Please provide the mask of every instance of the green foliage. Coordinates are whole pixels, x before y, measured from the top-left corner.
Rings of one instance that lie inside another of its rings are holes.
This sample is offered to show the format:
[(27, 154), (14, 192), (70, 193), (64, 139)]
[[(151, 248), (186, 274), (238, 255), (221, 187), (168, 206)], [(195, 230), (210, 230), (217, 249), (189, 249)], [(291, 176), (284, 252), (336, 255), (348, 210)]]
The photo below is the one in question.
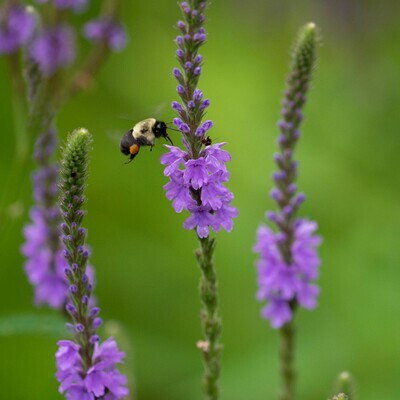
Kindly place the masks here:
[[(259, 316), (261, 306), (255, 301), (256, 281), (251, 248), (255, 240), (255, 230), (273, 201), (268, 200), (279, 114), (282, 83), (287, 71), (288, 47), (298, 27), (311, 19), (321, 27), (323, 37), (315, 83), (306, 108), (302, 139), (296, 152), (301, 166), (299, 186), (308, 194), (302, 213), (318, 221), (323, 238), (320, 306), (313, 312), (302, 311), (296, 316), (298, 385), (298, 398), (310, 400), (328, 398), (334, 374), (348, 367), (357, 378), (359, 400), (397, 399), (400, 365), (396, 351), (400, 329), (398, 291), (400, 279), (399, 258), (400, 182), (398, 171), (399, 112), (398, 67), (400, 60), (398, 17), (400, 4), (392, 2), (367, 2), (275, 1), (237, 1), (215, 2), (209, 6), (207, 28), (211, 36), (204, 48), (204, 73), (198, 84), (212, 103), (208, 116), (215, 123), (211, 138), (229, 142), (227, 149), (232, 153), (230, 189), (235, 193), (234, 205), (241, 211), (231, 234), (219, 233), (215, 263), (219, 279), (220, 313), (224, 321), (221, 387), (221, 400), (259, 400), (275, 397), (278, 385), (277, 358), (277, 336)], [(177, 32), (172, 26), (180, 15), (175, 2), (156, 0), (150, 4), (144, 1), (121, 2), (131, 41), (126, 51), (110, 57), (93, 90), (76, 98), (63, 109), (57, 124), (63, 141), (76, 126), (84, 126), (95, 133), (85, 209), (96, 279), (96, 291), (104, 319), (122, 320), (133, 346), (137, 398), (144, 400), (201, 400), (199, 378), (202, 368), (196, 343), (201, 337), (198, 319), (199, 301), (197, 291), (199, 271), (192, 253), (198, 242), (181, 226), (186, 215), (175, 215), (161, 187), (167, 182), (158, 158), (164, 151), (160, 141), (152, 152), (144, 151), (128, 166), (118, 149), (119, 139), (134, 123), (152, 115), (169, 122), (174, 116), (168, 105), (177, 98), (171, 71), (175, 63), (173, 38)], [(57, 337), (0, 336), (2, 397), (15, 400), (60, 400), (54, 375), (56, 343), (65, 333)], [(33, 313), (32, 291), (22, 270), (21, 230), (32, 202), (29, 169), (20, 174), (22, 190), (9, 202), (23, 207), (22, 217), (7, 219), (7, 236), (1, 238), (0, 315)], [(0, 58), (0, 126), (0, 183), (7, 178), (15, 152), (14, 130), (7, 64)], [(335, 4), (346, 4), (346, 15), (342, 15)], [(165, 109), (157, 114), (160, 103)], [(118, 117), (129, 116), (130, 122)]]
[(25, 336), (36, 335), (53, 339), (53, 340), (65, 335), (65, 322), (62, 317), (57, 314), (35, 314), (25, 314), (5, 315), (0, 318), (0, 336), (18, 336), (23, 335)]

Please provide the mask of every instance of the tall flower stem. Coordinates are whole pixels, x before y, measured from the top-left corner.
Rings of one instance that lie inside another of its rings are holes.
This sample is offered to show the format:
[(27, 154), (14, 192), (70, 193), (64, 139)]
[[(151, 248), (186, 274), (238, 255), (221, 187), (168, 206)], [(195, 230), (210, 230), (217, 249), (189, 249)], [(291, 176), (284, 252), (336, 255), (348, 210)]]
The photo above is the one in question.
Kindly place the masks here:
[[(108, 42), (110, 39), (110, 33), (104, 34), (102, 38), (96, 42), (91, 51), (87, 56), (82, 67), (77, 72), (73, 77), (71, 82), (65, 93), (63, 101), (66, 102), (77, 94), (82, 90), (85, 90), (93, 81), (95, 75), (109, 55), (109, 46)], [(102, 4), (101, 17), (109, 21), (116, 21), (119, 7), (119, 0), (104, 0)]]
[[(311, 23), (303, 27), (294, 50), (293, 60), (287, 82), (287, 87), (283, 104), (282, 115), (283, 119), (279, 124), (281, 135), (279, 139), (281, 159), (278, 163), (280, 170), (280, 176), (274, 175), (280, 194), (278, 204), (281, 211), (282, 221), (280, 228), (284, 236), (279, 246), (282, 258), (288, 266), (293, 264), (292, 246), (295, 238), (295, 223), (296, 211), (304, 199), (302, 195), (295, 196), (295, 191), (289, 189), (294, 185), (297, 175), (297, 164), (293, 159), (293, 152), (297, 141), (300, 135), (298, 130), (303, 118), (302, 111), (315, 61), (316, 33), (315, 24)], [(280, 329), (280, 364), (281, 386), (278, 400), (291, 400), (295, 398), (295, 369), (294, 365), (295, 349), (295, 333), (293, 318)], [(294, 298), (289, 305), (293, 314), (298, 301)]]
[(201, 313), (202, 326), (205, 342), (199, 345), (203, 352), (205, 370), (203, 378), (204, 389), (207, 400), (214, 400), (218, 399), (218, 381), (220, 373), (220, 355), (222, 346), (218, 343), (222, 327), (222, 322), (218, 315), (218, 287), (217, 276), (213, 261), (213, 254), (215, 247), (215, 239), (206, 238), (199, 238), (201, 248), (196, 253), (198, 263), (202, 273), (200, 284), (200, 297), (204, 307)]
[(281, 328), (279, 332), (280, 339), (279, 354), (281, 385), (278, 400), (289, 400), (294, 398), (296, 375), (294, 366), (295, 346), (295, 330), (293, 321), (290, 321)]
[[(60, 180), (60, 208), (64, 221), (62, 227), (64, 244), (66, 248), (65, 255), (70, 268), (65, 271), (70, 285), (69, 292), (69, 298), (72, 305), (70, 314), (75, 325), (79, 325), (76, 331), (76, 338), (81, 347), (81, 354), (84, 365), (87, 371), (91, 366), (91, 360), (94, 348), (94, 342), (89, 340), (95, 333), (93, 322), (88, 309), (88, 301), (91, 294), (92, 288), (86, 273), (89, 253), (85, 248), (86, 230), (81, 225), (85, 212), (80, 208), (85, 201), (84, 192), (86, 186), (89, 155), (92, 139), (91, 135), (84, 129), (78, 129), (71, 134), (63, 151), (64, 155), (61, 163)], [(78, 329), (81, 325), (85, 329)]]
[(182, 102), (172, 101), (172, 108), (179, 116), (172, 121), (181, 133), (185, 151), (176, 146), (166, 146), (170, 151), (162, 156), (161, 163), (165, 165), (164, 173), (170, 180), (164, 187), (168, 199), (172, 201), (173, 208), (179, 213), (186, 209), (191, 214), (184, 223), (184, 227), (189, 230), (195, 229), (201, 247), (196, 254), (201, 273), (200, 288), (200, 297), (204, 307), (201, 313), (201, 317), (204, 339), (196, 344), (203, 351), (204, 367), (204, 376), (203, 381), (205, 400), (218, 400), (218, 381), (220, 373), (220, 355), (222, 347), (219, 343), (222, 323), (218, 315), (218, 293), (217, 276), (213, 261), (213, 254), (216, 240), (209, 237), (210, 228), (217, 233), (221, 228), (231, 232), (233, 225), (233, 219), (239, 213), (230, 204), (234, 196), (223, 184), (229, 180), (229, 173), (225, 164), (232, 158), (226, 150), (221, 149), (226, 143), (213, 143), (207, 133), (213, 126), (212, 120), (202, 122), (210, 103), (209, 99), (203, 99), (203, 92), (197, 87), (202, 71), (203, 57), (199, 52), (207, 37), (204, 27), (205, 17), (204, 13), (208, 5), (207, 1), (192, 0), (179, 3), (183, 19), (176, 24), (180, 34), (176, 38), (177, 49), (176, 54), (180, 68), (173, 68), (173, 74), (178, 83), (177, 92)]
[(97, 331), (103, 320), (99, 319), (100, 308), (93, 306), (92, 295), (93, 288), (90, 278), (88, 264), (89, 252), (85, 245), (87, 231), (82, 225), (85, 213), (82, 206), (86, 200), (85, 191), (88, 174), (89, 152), (91, 148), (92, 138), (86, 129), (82, 128), (76, 130), (69, 136), (68, 141), (63, 150), (63, 157), (61, 162), (59, 192), (60, 190), (60, 208), (64, 222), (61, 226), (62, 238), (66, 248), (64, 254), (69, 266), (63, 269), (69, 283), (68, 294), (68, 302), (65, 307), (70, 317), (72, 324), (67, 324), (74, 335), (74, 341), (64, 340), (58, 342), (59, 348), (56, 354), (57, 370), (56, 376), (60, 384), (59, 393), (65, 393), (67, 399), (75, 400), (92, 399), (111, 399), (115, 400), (126, 398), (128, 391), (126, 387), (126, 377), (116, 369), (116, 364), (121, 362), (125, 355), (119, 351), (113, 338), (109, 338), (101, 344)]
[[(74, 28), (69, 22), (71, 13), (81, 12), (90, 1), (84, 0), (41, 2), (35, 2), (48, 4), (27, 6), (22, 0), (6, 0), (0, 7), (0, 54), (5, 54), (9, 61), (14, 95), (17, 100), (14, 108), (16, 131), (16, 156), (11, 167), (0, 202), (0, 242), (5, 239), (12, 224), (3, 222), (11, 216), (10, 207), (19, 197), (27, 170), (29, 153), (34, 146), (34, 158), (36, 169), (33, 174), (35, 204), (30, 210), (31, 222), (24, 227), (25, 242), (21, 249), (26, 258), (24, 267), (30, 281), (35, 287), (35, 305), (46, 304), (54, 308), (62, 308), (65, 303), (67, 295), (63, 289), (68, 285), (63, 272), (65, 261), (60, 255), (63, 245), (59, 239), (59, 226), (61, 221), (57, 205), (58, 166), (55, 162), (57, 134), (55, 129), (57, 114), (68, 99), (64, 95), (69, 92), (72, 84), (65, 70), (69, 69), (77, 75), (84, 75), (86, 80), (91, 80), (110, 52), (120, 50), (124, 47), (126, 40), (124, 29), (118, 22), (117, 7), (118, 0), (102, 0), (103, 7), (100, 24), (98, 19), (85, 23), (85, 37), (95, 44), (87, 63), (80, 67), (74, 63), (76, 54)], [(90, 25), (90, 36), (86, 31)], [(79, 87), (75, 94), (85, 87)]]
[(277, 204), (278, 211), (266, 214), (270, 221), (276, 225), (277, 233), (265, 226), (259, 227), (257, 244), (254, 249), (262, 255), (257, 264), (259, 280), (258, 300), (268, 300), (267, 306), (262, 311), (263, 316), (271, 321), (272, 326), (279, 329), (279, 356), (281, 383), (278, 400), (291, 400), (295, 399), (296, 383), (296, 376), (294, 364), (295, 354), (295, 332), (293, 318), (298, 306), (309, 309), (315, 308), (319, 288), (311, 283), (318, 277), (319, 258), (315, 248), (319, 245), (321, 239), (313, 234), (317, 227), (316, 223), (297, 217), (299, 208), (305, 199), (305, 194), (297, 192), (298, 163), (294, 158), (294, 154), (300, 134), (300, 126), (303, 119), (302, 113), (316, 60), (317, 32), (315, 23), (309, 23), (302, 28), (294, 48), (282, 105), (282, 118), (278, 123), (280, 134), (278, 138), (279, 151), (274, 157), (278, 169), (273, 175), (275, 186), (271, 192), (271, 197)]

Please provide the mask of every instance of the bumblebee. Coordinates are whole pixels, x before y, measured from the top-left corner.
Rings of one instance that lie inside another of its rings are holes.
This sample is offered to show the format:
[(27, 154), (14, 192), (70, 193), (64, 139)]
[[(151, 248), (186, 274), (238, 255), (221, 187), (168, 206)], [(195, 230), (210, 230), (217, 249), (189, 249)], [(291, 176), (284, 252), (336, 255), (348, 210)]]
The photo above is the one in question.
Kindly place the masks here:
[(169, 141), (172, 145), (173, 144), (167, 132), (167, 124), (154, 118), (149, 118), (139, 122), (122, 137), (120, 144), (120, 149), (123, 154), (129, 155), (129, 159), (128, 163), (132, 161), (138, 154), (141, 146), (150, 146), (151, 151), (155, 143), (155, 139), (162, 137)]

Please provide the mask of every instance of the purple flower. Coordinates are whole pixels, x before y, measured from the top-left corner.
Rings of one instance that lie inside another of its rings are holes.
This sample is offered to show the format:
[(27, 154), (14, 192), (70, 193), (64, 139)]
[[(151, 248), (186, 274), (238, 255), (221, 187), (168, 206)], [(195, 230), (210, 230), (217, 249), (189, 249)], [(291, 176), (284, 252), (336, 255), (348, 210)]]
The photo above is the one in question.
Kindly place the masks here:
[(26, 43), (32, 35), (36, 24), (34, 15), (32, 13), (28, 12), (26, 7), (17, 4), (17, 5), (12, 6), (8, 9), (3, 9), (8, 13), (5, 15), (0, 15), (0, 20), (5, 19), (4, 22), (0, 22), (0, 54), (9, 54), (13, 53)]
[(170, 181), (163, 187), (166, 192), (166, 196), (168, 200), (172, 200), (172, 205), (175, 211), (178, 213), (182, 212), (185, 209), (189, 209), (189, 207), (193, 207), (197, 204), (190, 194), (190, 186), (184, 183), (182, 171), (177, 171), (170, 175)]
[(163, 186), (168, 199), (173, 201), (172, 205), (176, 212), (181, 212), (186, 209), (193, 214), (183, 223), (186, 229), (196, 228), (199, 237), (208, 237), (209, 227), (218, 232), (221, 226), (228, 231), (232, 230), (233, 224), (232, 219), (238, 215), (237, 209), (229, 205), (233, 198), (232, 193), (222, 184), (229, 179), (229, 174), (226, 169), (225, 162), (230, 160), (230, 154), (221, 148), (225, 143), (206, 146), (201, 153), (201, 157), (191, 160), (188, 153), (174, 146), (165, 145), (170, 151), (161, 157), (161, 163), (166, 166), (163, 174), (170, 177), (170, 182)]
[(233, 196), (223, 184), (229, 180), (229, 174), (225, 165), (231, 158), (228, 152), (220, 148), (226, 143), (212, 144), (212, 139), (205, 134), (214, 126), (211, 120), (202, 121), (205, 109), (211, 104), (209, 99), (203, 100), (203, 92), (197, 87), (203, 58), (198, 52), (206, 39), (206, 35), (204, 27), (204, 11), (206, 7), (206, 2), (195, 3), (181, 2), (180, 7), (183, 13), (184, 21), (179, 21), (177, 26), (181, 33), (176, 38), (175, 42), (178, 47), (176, 52), (180, 66), (173, 69), (173, 75), (178, 83), (177, 90), (182, 102), (172, 101), (172, 109), (179, 115), (172, 120), (174, 124), (182, 134), (182, 140), (187, 152), (173, 146), (166, 146), (170, 151), (161, 157), (161, 163), (165, 166), (164, 175), (169, 177), (170, 181), (164, 187), (168, 199), (172, 201), (173, 208), (177, 213), (187, 209), (191, 214), (183, 225), (187, 229), (196, 229), (199, 237), (204, 238), (208, 237), (210, 227), (216, 232), (222, 227), (229, 231), (233, 228), (232, 219), (238, 215), (237, 210), (228, 204), (232, 201)]
[(210, 206), (212, 210), (219, 210), (222, 206), (224, 197), (230, 193), (228, 189), (221, 184), (221, 174), (217, 172), (209, 176), (207, 181), (202, 187), (201, 194), (201, 198), (202, 204)]
[(306, 99), (306, 95), (315, 61), (316, 37), (316, 29), (315, 24), (309, 23), (303, 30), (294, 51), (290, 72), (287, 81), (287, 88), (282, 104), (282, 113), (283, 119), (277, 123), (280, 133), (278, 140), (279, 152), (273, 156), (279, 170), (273, 173), (273, 177), (276, 187), (271, 190), (270, 195), (277, 204), (279, 212), (267, 212), (268, 219), (276, 225), (278, 231), (275, 233), (266, 226), (261, 226), (257, 233), (257, 243), (253, 249), (261, 255), (257, 263), (259, 288), (257, 298), (261, 301), (267, 301), (268, 305), (262, 311), (263, 317), (270, 320), (273, 328), (280, 328), (291, 320), (296, 305), (309, 309), (316, 308), (316, 300), (320, 289), (312, 283), (318, 276), (318, 269), (320, 262), (316, 249), (322, 239), (314, 235), (317, 228), (317, 223), (296, 218), (297, 211), (305, 198), (303, 193), (296, 194), (297, 161), (293, 159), (294, 151), (300, 135), (299, 129), (302, 118), (302, 108)]
[(30, 50), (32, 58), (37, 62), (42, 72), (45, 76), (52, 76), (57, 70), (68, 67), (73, 61), (75, 57), (75, 47), (74, 34), (71, 28), (67, 25), (61, 25), (45, 29), (33, 42)]
[(67, 280), (65, 276), (65, 270), (68, 265), (63, 256), (63, 252), (59, 237), (60, 212), (55, 205), (57, 200), (57, 184), (58, 174), (56, 165), (48, 165), (48, 156), (54, 152), (56, 146), (55, 139), (55, 133), (52, 129), (40, 135), (35, 147), (35, 158), (39, 165), (39, 169), (33, 173), (34, 191), (34, 197), (36, 204), (30, 211), (31, 223), (24, 228), (24, 234), (25, 242), (21, 250), (26, 259), (24, 268), (30, 282), (35, 288), (35, 305), (41, 305), (45, 304), (53, 308), (60, 309), (64, 306), (67, 297)]
[(201, 158), (193, 159), (188, 160), (185, 164), (185, 169), (183, 175), (183, 179), (186, 184), (190, 184), (193, 189), (198, 189), (202, 187), (208, 181), (208, 177), (207, 164), (205, 158)]
[(102, 18), (91, 21), (85, 25), (84, 30), (84, 34), (87, 39), (94, 42), (102, 41), (106, 43), (111, 50), (118, 51), (122, 50), (126, 45), (127, 39), (125, 31), (122, 25), (111, 19), (107, 18)]
[(212, 261), (215, 244), (215, 239), (209, 238), (210, 228), (216, 232), (222, 227), (230, 231), (233, 225), (232, 220), (237, 214), (237, 210), (228, 204), (234, 197), (223, 184), (228, 181), (229, 175), (225, 163), (231, 159), (226, 156), (227, 152), (219, 151), (222, 144), (212, 145), (212, 139), (205, 134), (214, 126), (211, 120), (203, 121), (205, 110), (210, 104), (209, 100), (202, 100), (204, 94), (197, 87), (201, 72), (202, 57), (198, 52), (206, 38), (204, 26), (205, 17), (203, 13), (207, 5), (205, 1), (179, 2), (184, 21), (177, 22), (181, 34), (175, 39), (178, 49), (176, 53), (180, 68), (174, 69), (174, 76), (178, 82), (177, 91), (181, 101), (172, 103), (172, 108), (179, 115), (172, 121), (182, 134), (182, 142), (187, 151), (168, 146), (169, 152), (161, 158), (161, 162), (165, 167), (164, 173), (171, 181), (164, 187), (168, 199), (172, 200), (175, 211), (180, 212), (185, 209), (191, 213), (184, 223), (184, 228), (196, 231), (200, 244), (200, 249), (195, 252), (202, 275), (199, 292), (204, 308), (202, 312), (202, 323), (205, 346), (200, 346), (204, 356), (204, 371), (203, 381), (205, 398), (217, 399), (219, 390), (218, 380), (220, 373), (220, 346), (218, 342), (221, 326), (218, 309), (217, 275)]
[(213, 229), (217, 231), (222, 227), (229, 232), (233, 229), (233, 218), (236, 218), (238, 215), (238, 210), (234, 207), (228, 204), (233, 199), (233, 195), (228, 197), (226, 201), (223, 201), (222, 205), (215, 213), (215, 221)]
[[(59, 242), (58, 237), (54, 238), (51, 232), (55, 229), (48, 222), (46, 216), (48, 213), (42, 206), (33, 206), (30, 212), (31, 223), (24, 228), (24, 234), (25, 242), (21, 249), (22, 253), (26, 258), (24, 269), (30, 283), (34, 286), (35, 294), (35, 302), (36, 306), (45, 305), (55, 309), (62, 309), (67, 300), (68, 281), (65, 272), (68, 268), (68, 264), (64, 257), (64, 252)], [(90, 282), (94, 283), (93, 271), (90, 266), (88, 272)], [(59, 221), (59, 215), (55, 214), (55, 222)], [(51, 246), (57, 246), (58, 250), (54, 251)], [(57, 226), (55, 231), (58, 232)]]
[(189, 211), (192, 213), (184, 223), (184, 227), (189, 230), (196, 228), (197, 233), (200, 238), (208, 237), (209, 233), (209, 226), (213, 226), (215, 217), (211, 212), (211, 208), (206, 206), (193, 206), (195, 207), (190, 207)]
[(291, 246), (292, 262), (288, 265), (282, 256), (280, 246), (281, 242), (280, 235), (272, 232), (267, 226), (262, 225), (257, 231), (257, 242), (254, 249), (261, 256), (257, 263), (259, 291), (256, 298), (261, 301), (268, 301), (268, 305), (263, 309), (262, 314), (265, 318), (270, 319), (272, 327), (278, 328), (291, 319), (291, 312), (290, 303), (296, 300), (302, 307), (310, 309), (315, 308), (319, 289), (310, 282), (318, 278), (318, 269), (320, 262), (316, 249), (322, 240), (313, 234), (317, 228), (316, 222), (304, 220), (297, 220), (294, 231), (294, 239)]
[[(55, 255), (46, 245), (39, 246), (34, 246), (35, 241), (34, 236), (42, 234), (40, 226), (34, 223), (25, 229), (25, 236), (26, 242), (22, 250), (23, 255), (27, 258), (24, 268), (30, 283), (35, 287), (35, 304), (39, 306), (45, 304), (52, 308), (61, 309), (65, 303), (67, 291), (67, 282), (64, 273), (67, 264), (60, 249)], [(36, 252), (32, 250), (36, 247)], [(38, 230), (35, 232), (35, 227)]]
[[(226, 151), (220, 148), (226, 144), (227, 142), (219, 143), (212, 145), (206, 146), (204, 150), (200, 153), (204, 156), (207, 161), (207, 165), (208, 169), (212, 174), (216, 172), (221, 171), (227, 174), (227, 170), (225, 164), (231, 160), (230, 154)], [(223, 175), (226, 177), (228, 175)]]
[(80, 347), (75, 343), (71, 341), (67, 340), (63, 340), (58, 342), (59, 349), (56, 353), (56, 364), (59, 371), (68, 370), (78, 363), (80, 359), (79, 351)]
[(271, 298), (267, 306), (262, 309), (261, 315), (266, 319), (271, 320), (271, 326), (276, 329), (281, 327), (292, 319), (292, 311), (287, 301), (282, 300), (273, 298)]
[(169, 176), (176, 172), (179, 168), (185, 161), (188, 157), (188, 153), (175, 146), (164, 145), (169, 149), (169, 152), (162, 155), (160, 160), (161, 164), (168, 166), (164, 169), (164, 176)]
[(102, 343), (96, 342), (94, 345), (94, 351), (91, 360), (91, 366), (86, 372), (80, 353), (80, 346), (72, 341), (65, 340), (57, 342), (59, 347), (56, 356), (57, 373), (56, 374), (57, 379), (60, 383), (59, 393), (65, 393), (67, 399), (77, 400), (86, 399), (95, 399), (104, 396), (105, 399), (115, 400), (120, 399), (128, 395), (129, 391), (126, 387), (126, 377), (119, 372), (116, 368), (116, 364), (122, 363), (125, 354), (119, 350), (116, 343), (112, 337)]

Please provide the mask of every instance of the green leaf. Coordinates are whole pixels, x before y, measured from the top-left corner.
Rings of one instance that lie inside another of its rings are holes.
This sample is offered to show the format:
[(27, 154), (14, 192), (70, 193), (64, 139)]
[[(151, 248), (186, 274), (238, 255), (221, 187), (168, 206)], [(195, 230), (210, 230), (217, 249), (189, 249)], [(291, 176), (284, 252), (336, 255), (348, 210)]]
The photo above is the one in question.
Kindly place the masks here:
[(59, 337), (65, 337), (66, 333), (65, 324), (65, 320), (59, 315), (53, 315), (49, 314), (45, 315), (37, 314), (17, 314), (0, 317), (0, 336), (32, 335), (36, 335), (61, 338)]

